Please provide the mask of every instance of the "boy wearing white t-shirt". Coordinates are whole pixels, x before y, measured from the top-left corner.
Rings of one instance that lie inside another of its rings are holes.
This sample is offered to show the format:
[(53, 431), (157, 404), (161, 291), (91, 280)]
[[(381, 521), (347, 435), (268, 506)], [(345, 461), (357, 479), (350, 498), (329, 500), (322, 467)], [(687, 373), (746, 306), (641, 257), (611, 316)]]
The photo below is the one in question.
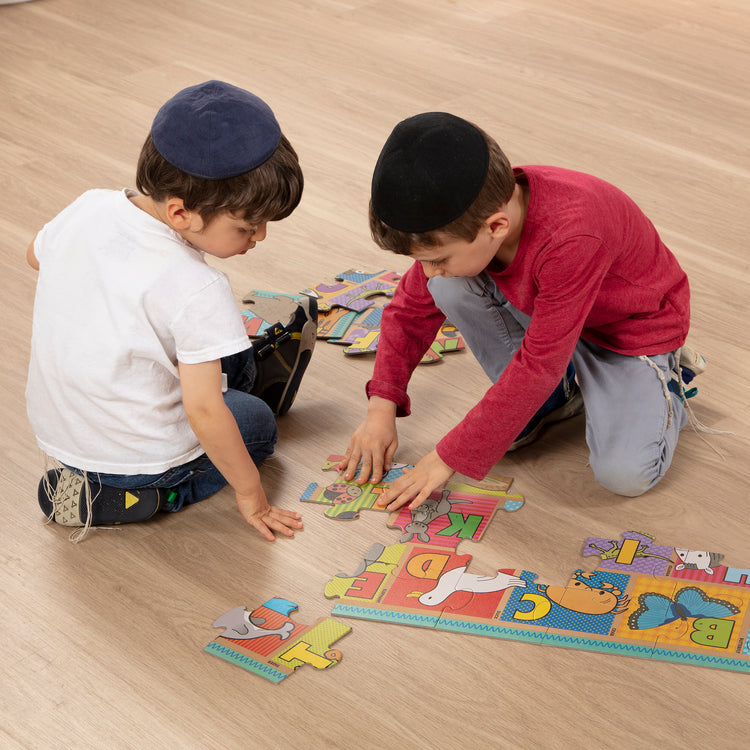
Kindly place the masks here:
[(204, 253), (222, 259), (245, 253), (266, 237), (267, 223), (287, 217), (299, 203), (304, 182), (296, 153), (283, 135), (270, 108), (252, 93), (219, 81), (209, 81), (180, 91), (159, 109), (138, 161), (137, 191), (88, 190), (42, 229), (28, 249), (28, 263), (39, 271), (26, 395), (29, 419), (41, 449), (66, 468), (48, 471), (39, 486), (39, 502), (48, 517), (60, 524), (83, 527), (145, 520), (160, 510), (175, 510), (206, 498), (228, 483), (233, 487), (241, 515), (270, 541), (276, 532), (289, 536), (302, 526), (299, 514), (269, 506), (256, 465), (272, 453), (277, 435), (274, 414), (284, 414), (290, 407), (314, 346), (317, 316), (315, 301), (305, 297), (286, 327), (279, 322), (251, 347), (227, 277), (204, 261)]

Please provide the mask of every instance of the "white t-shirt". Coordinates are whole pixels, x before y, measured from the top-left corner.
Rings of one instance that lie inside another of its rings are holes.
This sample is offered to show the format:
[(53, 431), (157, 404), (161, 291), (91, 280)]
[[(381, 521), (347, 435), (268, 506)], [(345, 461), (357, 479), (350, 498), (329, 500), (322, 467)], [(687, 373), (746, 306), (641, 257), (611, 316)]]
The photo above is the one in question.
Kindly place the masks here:
[(28, 416), (42, 451), (60, 461), (83, 470), (122, 474), (159, 473), (199, 456), (203, 451), (189, 425), (183, 408), (177, 361), (189, 364), (210, 361), (248, 349), (249, 343), (227, 276), (206, 263), (201, 253), (164, 224), (137, 207), (127, 198), (133, 191), (91, 190), (85, 193), (40, 230), (33, 249), (40, 265), (34, 309), (30, 365), (26, 392)]

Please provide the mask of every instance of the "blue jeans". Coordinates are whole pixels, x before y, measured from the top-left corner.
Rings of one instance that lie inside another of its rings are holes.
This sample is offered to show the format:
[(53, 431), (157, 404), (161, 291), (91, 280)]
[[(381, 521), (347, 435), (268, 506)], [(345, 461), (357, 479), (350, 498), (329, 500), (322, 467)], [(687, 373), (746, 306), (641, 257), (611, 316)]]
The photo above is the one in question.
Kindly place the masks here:
[[(678, 394), (665, 391), (664, 382), (669, 383), (672, 371), (677, 367), (679, 352), (668, 352), (643, 358), (615, 353), (580, 338), (571, 358), (584, 402), (586, 415), (586, 439), (590, 452), (589, 462), (597, 482), (612, 492), (623, 496), (638, 496), (654, 486), (665, 474), (671, 463), (680, 431), (688, 421), (684, 406)], [(492, 382), (496, 382), (520, 346), (531, 318), (511, 305), (486, 271), (476, 277), (431, 278), (427, 286), (438, 307), (461, 333), (468, 346)]]
[[(234, 416), (249, 454), (256, 465), (272, 454), (277, 438), (277, 428), (273, 412), (264, 401), (248, 393), (255, 377), (252, 349), (222, 359), (222, 370), (227, 376), (228, 389), (224, 395), (225, 403)], [(225, 486), (227, 481), (205, 454), (184, 464), (173, 467), (160, 474), (121, 475), (101, 473), (88, 475), (91, 481), (95, 476), (102, 485), (124, 489), (164, 488), (166, 496), (172, 499), (163, 510), (176, 512), (186, 505), (204, 500)]]

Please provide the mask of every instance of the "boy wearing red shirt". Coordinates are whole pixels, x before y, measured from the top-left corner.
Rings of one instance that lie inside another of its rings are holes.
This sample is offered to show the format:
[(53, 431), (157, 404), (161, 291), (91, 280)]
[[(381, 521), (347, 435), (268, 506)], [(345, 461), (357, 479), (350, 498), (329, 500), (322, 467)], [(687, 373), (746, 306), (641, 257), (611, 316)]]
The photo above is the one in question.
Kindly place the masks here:
[(497, 144), (475, 125), (447, 113), (424, 113), (397, 124), (381, 153), (373, 174), (370, 224), (374, 239), (381, 247), (416, 259), (384, 312), (373, 378), (367, 383), (368, 415), (352, 437), (341, 466), (347, 479), (354, 478), (361, 460), (357, 481), (379, 481), (397, 448), (396, 417), (410, 414), (407, 382), (446, 316), (458, 329), (493, 383), (475, 407), (384, 495), (381, 502), (392, 510), (406, 503), (415, 508), (456, 471), (481, 480), (506, 451), (533, 441), (543, 425), (585, 411), (590, 463), (597, 481), (617, 495), (638, 496), (660, 481), (670, 465), (680, 431), (687, 421), (684, 383), (706, 367), (702, 357), (684, 346), (689, 328), (689, 289), (687, 277), (652, 225), (636, 204), (616, 187), (589, 175), (554, 167), (528, 166), (513, 169)]

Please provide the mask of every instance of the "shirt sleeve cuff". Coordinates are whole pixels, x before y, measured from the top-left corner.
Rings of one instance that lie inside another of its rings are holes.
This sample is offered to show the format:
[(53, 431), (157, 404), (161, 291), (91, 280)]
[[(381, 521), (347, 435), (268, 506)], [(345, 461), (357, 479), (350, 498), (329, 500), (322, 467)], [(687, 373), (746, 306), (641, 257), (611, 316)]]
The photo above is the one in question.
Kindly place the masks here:
[(372, 396), (378, 396), (395, 403), (397, 407), (396, 417), (404, 417), (410, 415), (410, 400), (405, 390), (403, 390), (389, 383), (383, 381), (379, 381), (372, 379), (366, 385), (366, 392), (368, 399)]
[(449, 434), (437, 443), (436, 450), (437, 454), (445, 464), (458, 473), (475, 480), (480, 481), (485, 478), (496, 462), (492, 460), (488, 465), (488, 459), (483, 456), (467, 456), (465, 451), (451, 450), (450, 442), (450, 432)]

